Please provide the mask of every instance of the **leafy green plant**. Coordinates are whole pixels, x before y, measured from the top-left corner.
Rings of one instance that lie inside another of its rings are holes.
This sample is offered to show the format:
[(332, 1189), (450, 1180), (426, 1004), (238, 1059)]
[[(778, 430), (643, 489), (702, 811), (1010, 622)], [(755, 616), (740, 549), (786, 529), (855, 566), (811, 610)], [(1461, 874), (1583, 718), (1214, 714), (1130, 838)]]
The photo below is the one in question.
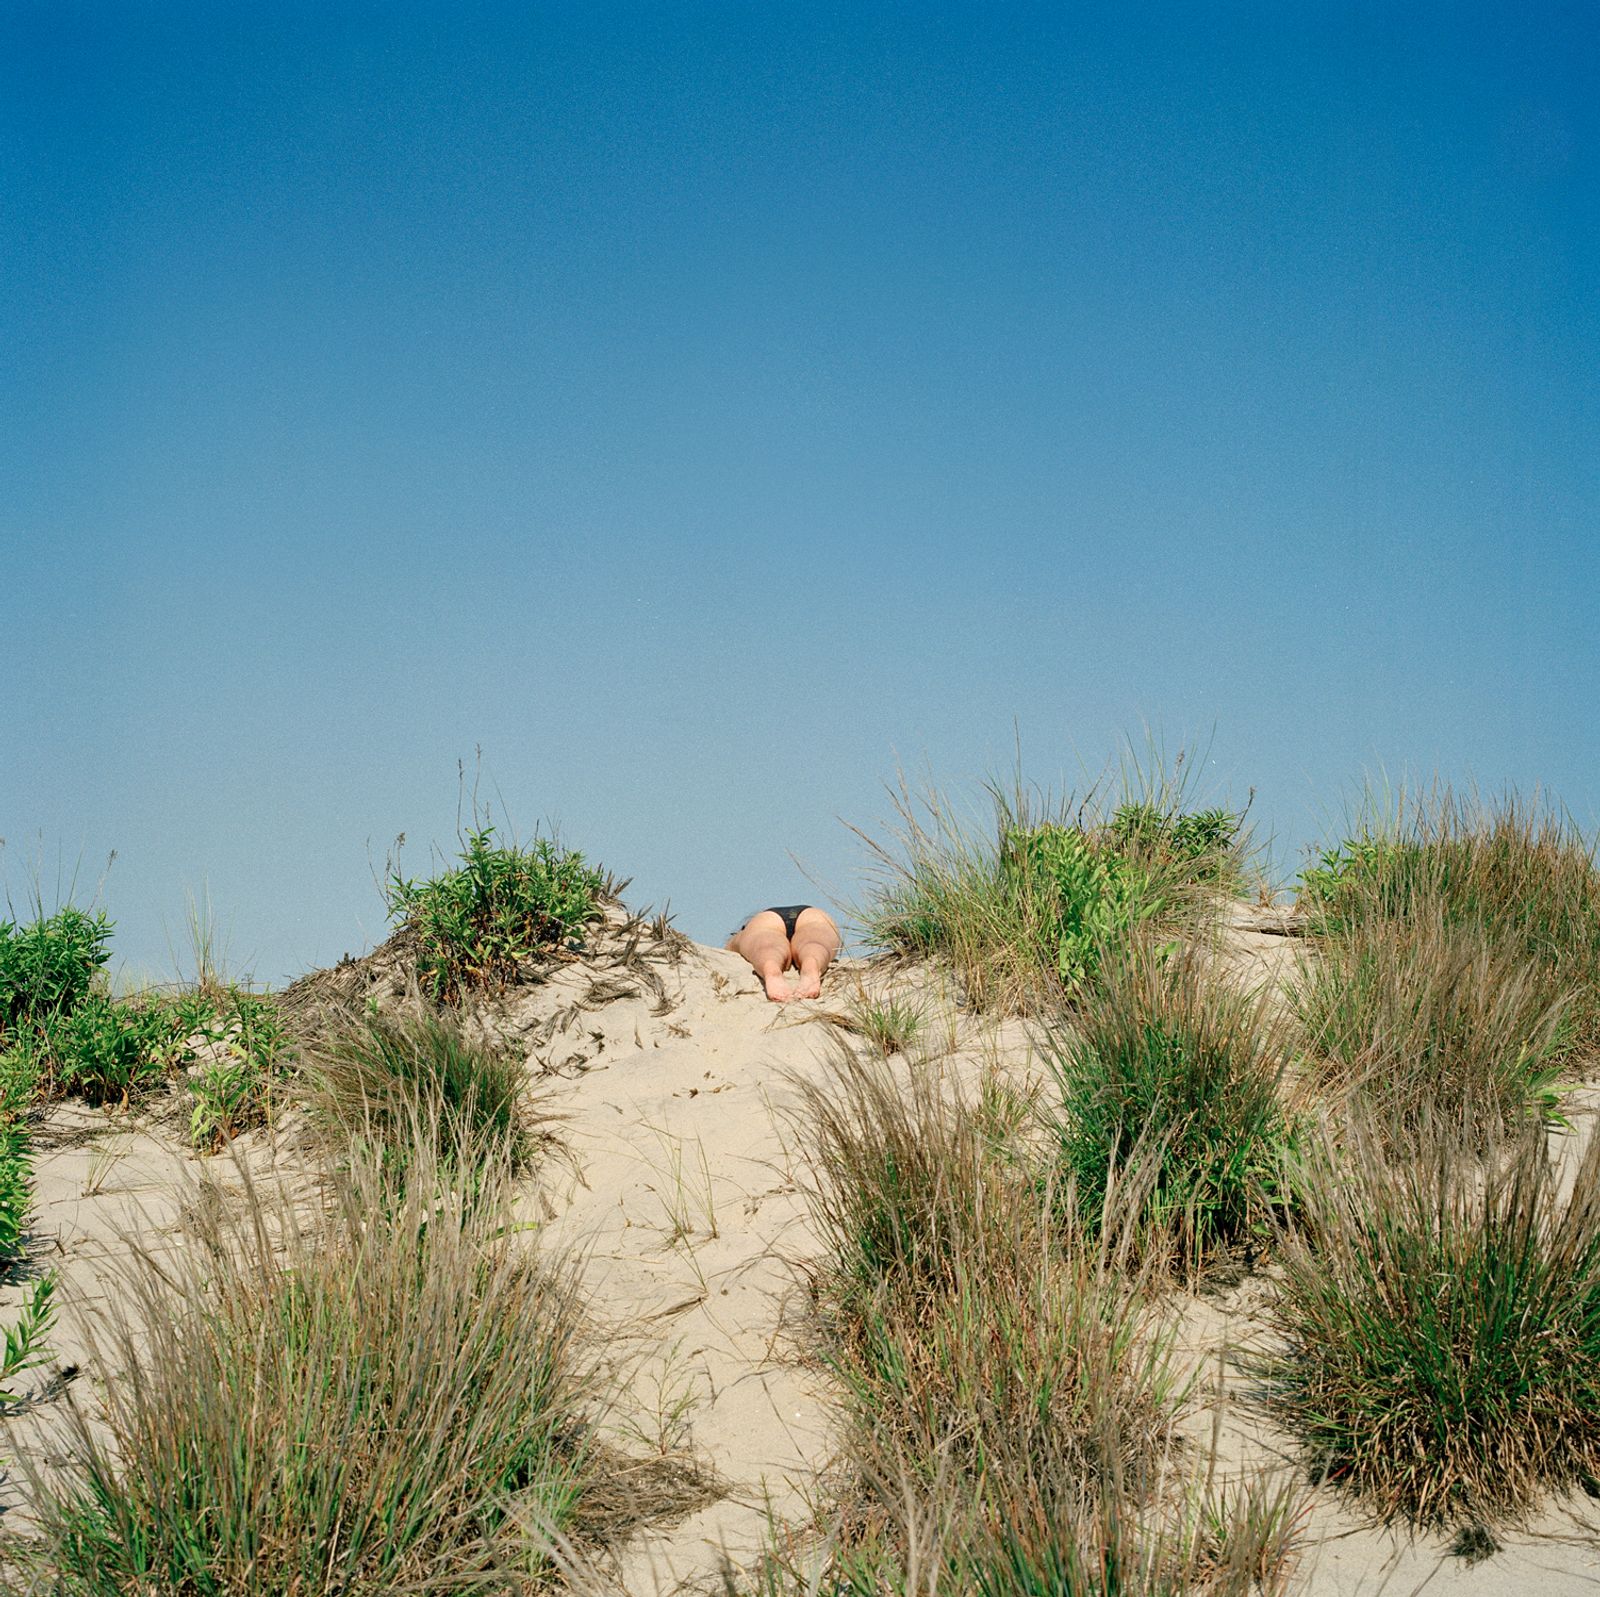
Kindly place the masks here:
[(214, 992), (185, 995), (171, 1001), (182, 1040), (178, 1062), (199, 1062), (189, 1073), (191, 1140), (199, 1147), (219, 1148), (231, 1138), (270, 1119), (274, 1091), (283, 1078), (290, 1051), (288, 1039), (276, 1006), (269, 998), (234, 986)]
[(1118, 804), (1108, 827), (1109, 841), (1118, 851), (1134, 857), (1153, 858), (1161, 862), (1186, 864), (1200, 880), (1220, 880), (1237, 874), (1237, 843), (1245, 817), (1218, 807), (1190, 812), (1174, 811), (1144, 799)]
[(1556, 1490), (1600, 1476), (1600, 1141), (1592, 1142), (1570, 1188), (1558, 1181), (1538, 1133), (1479, 1161), (1447, 1125), (1397, 1154), (1360, 1125), (1342, 1144), (1315, 1148), (1302, 1177), (1301, 1221), (1284, 1246), (1282, 1279), (1271, 1311), (1284, 1346), (1262, 1366), (1275, 1406), (1302, 1438), (1316, 1470), (1358, 1492), (1381, 1513), (1426, 1525), (1497, 1522), (1526, 1510), (1542, 1490)]
[(0, 1120), (0, 1267), (10, 1264), (22, 1253), (28, 1211), (33, 1197), (30, 1170), (30, 1140), (26, 1126), (19, 1119)]
[(458, 867), (428, 881), (411, 881), (392, 870), (385, 890), (390, 913), (417, 936), (419, 977), (435, 1001), (457, 1004), (468, 989), (502, 989), (526, 963), (543, 958), (581, 936), (585, 926), (598, 915), (607, 880), (603, 873), (586, 865), (581, 854), (539, 837), (529, 848), (496, 845), (492, 826), (469, 831)]
[(464, 1158), (439, 1167), (430, 1137), (404, 1162), (421, 1178), (398, 1192), (377, 1162), (357, 1158), (334, 1176), (331, 1214), (309, 1216), (290, 1199), (247, 1188), (245, 1212), (199, 1218), (201, 1247), (156, 1255), (136, 1243), (128, 1252), (105, 1336), (122, 1378), (106, 1386), (103, 1424), (76, 1410), (72, 1468), (32, 1482), (45, 1541), (38, 1560), (53, 1589), (79, 1597), (125, 1597), (134, 1592), (297, 1594), (336, 1591), (356, 1597), (474, 1583), (498, 1590), (525, 1590), (548, 1571), (548, 1534), (581, 1532), (594, 1516), (585, 1499), (598, 1467), (591, 1426), (599, 1396), (571, 1274), (544, 1266), (506, 1220), (503, 1165), (492, 1159), (465, 1185)]
[(1144, 949), (1112, 967), (1076, 1017), (1052, 1029), (1046, 1055), (1061, 1096), (1056, 1128), (1057, 1181), (1072, 1188), (1082, 1220), (1100, 1226), (1117, 1173), (1134, 1162), (1148, 1171), (1140, 1212), (1129, 1212), (1127, 1192), (1119, 1193), (1118, 1225), (1135, 1227), (1139, 1240), (1196, 1268), (1220, 1252), (1257, 1247), (1281, 1202), (1283, 1164), (1292, 1138), (1279, 1093), (1290, 1048), (1256, 999), (1210, 977), (1195, 960)]
[(465, 1148), (474, 1162), (492, 1156), (520, 1169), (530, 1160), (535, 1140), (523, 1101), (524, 1075), (519, 1060), (470, 1039), (450, 1015), (388, 1016), (373, 1012), (360, 1024), (350, 1024), (332, 1034), (309, 1063), (307, 1077), (313, 1102), (343, 1136), (352, 1136), (388, 1151), (390, 1158), (408, 1157), (422, 1125), (437, 1137), (438, 1157), (447, 1163)]
[(161, 1079), (165, 1072), (164, 1057), (174, 1040), (173, 1018), (164, 1005), (157, 1002), (120, 1002), (92, 991), (47, 1026), (44, 1034), (56, 1084), (61, 1090), (79, 1092), (91, 1102), (128, 1104), (134, 1093)]
[(0, 922), (0, 1043), (17, 1032), (34, 1032), (71, 1010), (88, 995), (95, 977), (109, 960), (110, 923), (104, 913), (90, 913), (69, 905), (24, 927), (14, 922)]
[(1148, 871), (1132, 857), (1104, 846), (1077, 827), (1048, 823), (1033, 828), (1012, 830), (1002, 841), (1001, 868), (1009, 886), (1019, 896), (1042, 906), (1053, 931), (1055, 972), (1065, 992), (1079, 994), (1097, 975), (1104, 950), (1127, 945), (1138, 929), (1159, 914), (1163, 900)]
[(39, 1278), (33, 1285), (22, 1307), (17, 1323), (3, 1331), (3, 1345), (0, 1349), (0, 1402), (15, 1403), (23, 1401), (22, 1396), (10, 1390), (10, 1384), (16, 1376), (45, 1362), (52, 1355), (45, 1340), (54, 1322), (55, 1306), (52, 1300), (56, 1285), (56, 1275), (49, 1273)]

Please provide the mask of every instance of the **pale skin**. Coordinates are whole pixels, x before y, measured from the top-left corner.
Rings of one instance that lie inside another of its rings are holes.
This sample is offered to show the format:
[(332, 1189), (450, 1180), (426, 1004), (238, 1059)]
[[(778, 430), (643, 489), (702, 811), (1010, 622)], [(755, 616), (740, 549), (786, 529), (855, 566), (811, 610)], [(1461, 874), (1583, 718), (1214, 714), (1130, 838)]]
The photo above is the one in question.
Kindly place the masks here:
[[(787, 935), (783, 917), (771, 910), (764, 910), (753, 916), (725, 947), (742, 955), (756, 971), (771, 1002), (820, 997), (822, 975), (840, 951), (841, 936), (831, 917), (819, 908), (808, 906), (797, 916), (793, 939)], [(798, 983), (791, 988), (786, 972), (793, 967), (798, 973)]]

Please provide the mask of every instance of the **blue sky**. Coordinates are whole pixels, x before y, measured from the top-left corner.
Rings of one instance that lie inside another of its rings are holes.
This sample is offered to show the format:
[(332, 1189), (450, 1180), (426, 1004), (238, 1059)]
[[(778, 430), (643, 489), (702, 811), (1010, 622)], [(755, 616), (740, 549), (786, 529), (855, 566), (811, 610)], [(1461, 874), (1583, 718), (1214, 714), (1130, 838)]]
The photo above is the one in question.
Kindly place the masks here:
[(1585, 5), (904, 6), (23, 4), (7, 7), (0, 63), (0, 593), (0, 867), (14, 898), (72, 871), (102, 889), (128, 966), (168, 971), (188, 892), (207, 891), (236, 963), (273, 982), (381, 938), (385, 914), (371, 874), (403, 831), (411, 870), (453, 841), (461, 760), (525, 833), (547, 822), (708, 941), (760, 903), (857, 892), (863, 854), (840, 820), (879, 824), (897, 760), (963, 793), (1014, 757), (1041, 783), (1071, 783), (1145, 728), (1208, 746), (1212, 791), (1254, 805), (1287, 871), (1370, 769), (1547, 788), (1590, 825), (1599, 812), (1600, 225), (1595, 18)]

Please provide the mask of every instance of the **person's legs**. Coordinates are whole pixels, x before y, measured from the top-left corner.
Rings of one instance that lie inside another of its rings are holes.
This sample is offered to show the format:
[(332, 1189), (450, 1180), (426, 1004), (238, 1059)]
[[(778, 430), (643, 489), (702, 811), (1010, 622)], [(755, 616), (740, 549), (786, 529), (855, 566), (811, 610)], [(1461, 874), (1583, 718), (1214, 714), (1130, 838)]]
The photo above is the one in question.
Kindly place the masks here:
[(842, 941), (838, 929), (830, 916), (821, 909), (811, 906), (802, 911), (798, 918), (789, 951), (791, 960), (799, 968), (800, 979), (793, 995), (797, 998), (814, 998), (820, 996), (822, 975), (840, 951)]
[[(784, 973), (791, 960), (790, 944), (782, 917), (770, 910), (763, 910), (752, 917), (731, 942), (729, 946), (749, 962), (763, 982), (768, 1000), (782, 1002), (792, 995)], [(803, 915), (797, 923), (797, 932), (805, 919)]]

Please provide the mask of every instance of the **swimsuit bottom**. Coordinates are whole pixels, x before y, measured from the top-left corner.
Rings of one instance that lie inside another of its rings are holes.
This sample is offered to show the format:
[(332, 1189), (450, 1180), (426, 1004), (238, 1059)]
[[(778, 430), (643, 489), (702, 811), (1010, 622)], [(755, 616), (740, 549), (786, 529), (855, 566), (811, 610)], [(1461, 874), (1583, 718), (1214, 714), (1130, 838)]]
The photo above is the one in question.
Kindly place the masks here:
[[(813, 906), (801, 904), (786, 906), (770, 906), (767, 911), (759, 911), (755, 913), (769, 912), (778, 914), (783, 920), (787, 937), (792, 941), (799, 916), (806, 909)], [(755, 915), (751, 915), (738, 929), (741, 933)]]

